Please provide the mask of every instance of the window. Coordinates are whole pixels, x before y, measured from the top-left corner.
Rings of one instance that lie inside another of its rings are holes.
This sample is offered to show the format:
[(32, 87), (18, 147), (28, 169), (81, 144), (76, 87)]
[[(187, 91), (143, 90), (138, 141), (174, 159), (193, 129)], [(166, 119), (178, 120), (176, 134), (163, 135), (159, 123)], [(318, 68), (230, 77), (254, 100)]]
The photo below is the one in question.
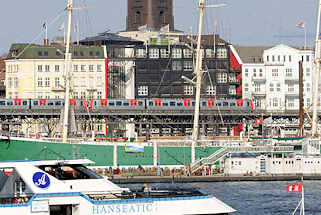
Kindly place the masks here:
[(286, 62), (286, 56), (284, 54), (283, 58), (283, 62)]
[(292, 69), (290, 68), (286, 68), (286, 77), (292, 77), (293, 73), (292, 75)]
[(90, 89), (94, 88), (94, 77), (89, 77), (89, 88), (92, 88)]
[(215, 57), (215, 53), (213, 49), (206, 49), (206, 57), (209, 58), (214, 58)]
[(97, 72), (102, 72), (102, 65), (97, 65)]
[(217, 83), (227, 83), (227, 73), (223, 73), (219, 72), (221, 73), (217, 73)]
[(310, 60), (310, 56), (308, 54), (306, 57), (306, 61), (309, 62)]
[(82, 87), (86, 86), (86, 77), (81, 77), (81, 86), (84, 86)]
[(45, 71), (48, 72), (50, 71), (50, 65), (45, 65)]
[(59, 77), (55, 77), (55, 86), (56, 88), (60, 87), (60, 78)]
[(244, 92), (248, 92), (249, 91), (249, 87), (248, 89), (249, 85), (250, 84), (246, 83), (244, 85)]
[(146, 50), (144, 49), (137, 49), (136, 52), (136, 57), (139, 58), (145, 58), (146, 56)]
[(227, 49), (225, 48), (217, 48), (217, 58), (227, 58)]
[(168, 58), (169, 57), (169, 53), (167, 49), (160, 49), (161, 58)]
[(138, 95), (141, 96), (147, 96), (148, 94), (148, 86), (139, 86), (138, 89)]
[(96, 56), (100, 56), (100, 52), (98, 51), (96, 51)]
[(254, 67), (253, 72), (253, 77), (256, 77), (256, 69)]
[(99, 77), (98, 75), (97, 80), (97, 84), (96, 82), (97, 86), (102, 86), (102, 77)]
[(260, 92), (261, 90), (261, 85), (258, 83), (254, 83), (254, 86), (255, 92)]
[(84, 56), (84, 55), (83, 51), (80, 51), (80, 56)]
[(274, 87), (273, 83), (270, 83), (270, 92), (273, 92), (274, 91)]
[(44, 56), (48, 56), (48, 51), (44, 51)]
[(74, 72), (78, 72), (78, 65), (73, 65), (73, 70)]
[(94, 65), (89, 65), (89, 72), (94, 72)]
[(294, 92), (294, 84), (290, 83), (288, 85), (288, 92)]
[(275, 56), (273, 54), (272, 56), (272, 62), (276, 61), (275, 60)]
[(89, 51), (89, 55), (91, 56), (95, 55), (93, 53), (93, 51)]
[(42, 52), (40, 51), (38, 51), (38, 56), (42, 56)]
[(249, 73), (248, 75), (248, 69), (245, 69), (245, 77), (248, 77)]
[(38, 72), (42, 72), (42, 65), (38, 65)]
[(192, 50), (189, 49), (185, 49), (183, 50), (184, 58), (192, 58), (193, 54)]
[(80, 80), (80, 78), (74, 77), (73, 78), (73, 84), (74, 86), (78, 86), (79, 84), (78, 80)]
[(277, 92), (280, 92), (281, 91), (281, 87), (280, 83), (277, 83)]
[(78, 52), (76, 51), (73, 52), (74, 56), (78, 56)]
[(172, 51), (172, 58), (182, 58), (182, 50), (177, 48), (173, 48)]
[(272, 77), (278, 77), (278, 69), (272, 69)]
[(102, 92), (101, 91), (97, 91), (97, 98), (100, 99), (102, 98)]
[(8, 88), (12, 88), (12, 78), (8, 78)]
[(48, 87), (50, 86), (50, 79), (51, 78), (47, 77), (45, 79), (45, 86)]
[(269, 62), (269, 56), (267, 54), (267, 62)]
[(85, 65), (81, 65), (81, 72), (85, 72), (86, 65), (85, 67)]
[(150, 48), (149, 51), (149, 58), (150, 58), (154, 59), (159, 58), (159, 49), (155, 48)]
[(184, 71), (192, 71), (193, 69), (193, 62), (191, 61), (184, 61)]
[(229, 88), (229, 94), (232, 95), (236, 95), (236, 86), (234, 85), (230, 85)]
[(42, 87), (42, 78), (40, 77), (38, 77), (38, 84), (37, 82), (38, 86), (38, 87)]
[(14, 79), (14, 88), (18, 88), (18, 78), (16, 76)]
[(178, 71), (182, 70), (182, 65), (180, 61), (173, 61), (172, 64), (172, 70), (174, 71)]
[(278, 98), (273, 98), (273, 107), (278, 107)]
[(55, 65), (55, 72), (59, 72), (60, 68), (60, 66), (59, 65)]
[(294, 108), (294, 99), (293, 98), (289, 98), (287, 101), (287, 104), (289, 108)]
[(191, 85), (184, 85), (184, 95), (193, 95), (194, 91), (194, 87)]
[(216, 95), (216, 86), (207, 86), (207, 87), (206, 91), (207, 95)]
[(278, 62), (282, 61), (281, 60), (281, 58), (279, 54), (278, 56)]
[(261, 69), (259, 69), (259, 77), (263, 77), (263, 70)]
[(288, 57), (289, 58), (289, 62), (293, 61), (292, 60), (292, 58), (290, 54)]
[(306, 92), (310, 92), (311, 91), (310, 84), (311, 83), (306, 83)]
[(86, 92), (82, 91), (81, 94), (81, 98), (86, 98)]
[(61, 53), (58, 51), (56, 51), (56, 56), (61, 56)]
[(306, 68), (306, 74), (305, 72), (306, 76), (306, 77), (310, 77), (311, 72), (310, 74), (310, 68)]

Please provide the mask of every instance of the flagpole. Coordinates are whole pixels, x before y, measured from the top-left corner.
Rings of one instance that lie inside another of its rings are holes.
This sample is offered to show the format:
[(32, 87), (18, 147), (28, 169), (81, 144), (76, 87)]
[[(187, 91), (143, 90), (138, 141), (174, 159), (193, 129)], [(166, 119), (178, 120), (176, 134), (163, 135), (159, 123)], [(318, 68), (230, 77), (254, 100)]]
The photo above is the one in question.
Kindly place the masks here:
[(45, 39), (48, 39), (48, 29), (47, 22), (45, 22)]
[(306, 29), (304, 25), (304, 50), (306, 50), (306, 39), (307, 41), (306, 34)]

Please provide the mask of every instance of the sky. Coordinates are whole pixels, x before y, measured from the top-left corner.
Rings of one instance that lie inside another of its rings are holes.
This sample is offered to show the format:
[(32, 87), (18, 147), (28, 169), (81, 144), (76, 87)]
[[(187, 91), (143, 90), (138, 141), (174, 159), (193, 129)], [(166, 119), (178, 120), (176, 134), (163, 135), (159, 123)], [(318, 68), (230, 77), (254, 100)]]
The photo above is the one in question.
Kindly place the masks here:
[[(266, 1), (260, 0), (207, 0), (208, 4), (226, 3), (226, 7), (216, 8), (208, 8), (205, 12), (203, 32), (207, 34), (213, 34), (214, 31), (219, 34), (223, 39), (236, 45), (251, 46), (258, 46), (256, 45), (268, 46), (280, 44), (304, 46), (305, 40), (305, 31), (307, 44), (313, 46), (316, 32), (317, 12), (318, 0), (270, 0)], [(9, 0), (2, 4), (0, 8), (1, 29), (0, 34), (0, 56), (7, 53), (12, 43), (42, 43), (44, 37), (43, 24), (46, 21), (48, 28), (48, 36), (50, 41), (55, 36), (62, 36), (64, 32), (58, 30), (67, 19), (65, 8), (67, 0), (31, 0), (27, 1), (17, 0)], [(74, 17), (75, 23), (79, 23), (79, 35), (80, 39), (106, 31), (114, 32), (126, 30), (127, 0), (74, 0), (76, 7), (81, 9), (74, 11)], [(189, 33), (191, 27), (196, 34), (198, 21), (198, 9), (197, 11), (198, 0), (174, 0), (175, 28)], [(306, 23), (304, 29), (295, 26), (302, 22)], [(214, 21), (218, 21), (214, 29)], [(73, 35), (74, 40), (77, 36)]]

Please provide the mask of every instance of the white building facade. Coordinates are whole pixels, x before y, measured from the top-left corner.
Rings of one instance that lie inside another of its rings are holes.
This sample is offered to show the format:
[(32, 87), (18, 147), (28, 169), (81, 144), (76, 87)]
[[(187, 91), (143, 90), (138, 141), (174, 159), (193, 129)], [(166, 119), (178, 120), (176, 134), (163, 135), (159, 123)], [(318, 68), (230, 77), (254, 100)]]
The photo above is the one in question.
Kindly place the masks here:
[[(259, 47), (259, 50), (242, 53), (242, 47), (238, 53), (240, 56), (242, 67), (242, 95), (243, 99), (248, 98), (253, 100), (256, 110), (277, 111), (284, 111), (299, 110), (299, 61), (302, 60), (303, 70), (303, 90), (304, 106), (308, 106), (312, 103), (313, 91), (313, 78), (314, 52), (308, 49), (307, 50), (294, 48), (284, 45), (279, 45), (274, 47)], [(257, 47), (253, 47), (253, 49), (258, 49)]]

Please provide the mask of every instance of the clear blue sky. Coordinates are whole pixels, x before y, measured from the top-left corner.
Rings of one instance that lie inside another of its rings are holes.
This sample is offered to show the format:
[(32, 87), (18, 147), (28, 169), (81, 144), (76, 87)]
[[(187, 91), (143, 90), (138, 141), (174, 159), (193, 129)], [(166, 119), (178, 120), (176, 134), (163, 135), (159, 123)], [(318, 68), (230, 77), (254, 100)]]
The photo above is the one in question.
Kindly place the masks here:
[[(297, 24), (304, 21), (306, 29), (308, 45), (312, 45), (314, 40), (316, 28), (317, 0), (224, 0), (220, 1), (216, 0), (211, 0), (210, 3), (224, 3), (228, 4), (225, 8), (207, 9), (205, 19), (204, 33), (213, 33), (213, 21), (217, 19), (217, 32), (224, 39), (238, 45), (273, 45), (281, 43), (289, 45), (304, 45), (304, 30), (297, 28)], [(12, 43), (25, 42), (30, 42), (41, 43), (43, 36), (37, 38), (41, 33), (42, 25), (46, 19), (47, 23), (57, 20), (48, 26), (48, 34), (50, 40), (54, 36), (63, 34), (57, 30), (66, 19), (66, 15), (63, 11), (67, 0), (32, 0), (28, 1), (18, 0), (3, 1), (0, 10), (0, 15), (2, 28), (0, 34), (0, 55), (8, 52), (9, 48)], [(74, 0), (77, 6), (87, 6), (87, 10), (80, 10), (75, 12), (75, 20), (79, 20), (80, 37), (91, 36), (109, 29), (113, 32), (125, 30), (127, 6), (127, 0)], [(174, 0), (175, 28), (187, 32), (191, 26), (195, 34), (198, 21), (197, 0)], [(57, 18), (59, 14), (63, 15)]]

